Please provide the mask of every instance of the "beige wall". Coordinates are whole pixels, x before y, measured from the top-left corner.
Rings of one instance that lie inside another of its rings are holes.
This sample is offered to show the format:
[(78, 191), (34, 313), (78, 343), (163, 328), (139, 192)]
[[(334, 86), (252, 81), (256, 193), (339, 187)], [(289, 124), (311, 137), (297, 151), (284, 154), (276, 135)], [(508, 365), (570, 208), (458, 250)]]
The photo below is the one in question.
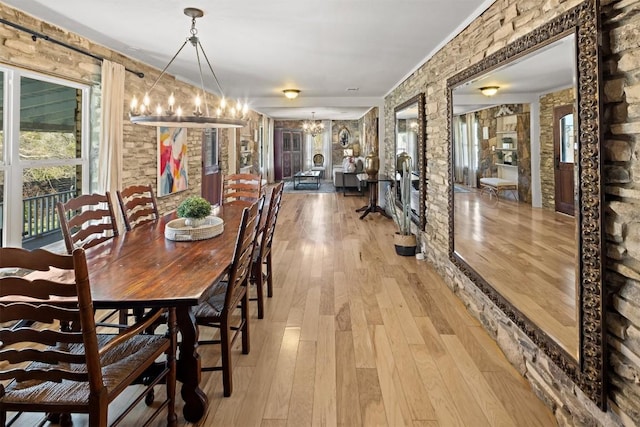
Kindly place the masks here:
[[(433, 263), (452, 289), (495, 339), (512, 362), (529, 381), (537, 392), (553, 409), (561, 424), (589, 425), (610, 424), (640, 419), (640, 279), (640, 218), (638, 207), (640, 203), (640, 164), (633, 148), (640, 137), (640, 48), (638, 42), (640, 27), (637, 11), (640, 4), (637, 0), (601, 1), (604, 48), (604, 120), (604, 178), (606, 201), (602, 210), (605, 220), (606, 256), (605, 289), (613, 293), (612, 304), (607, 308), (608, 370), (610, 380), (609, 395), (610, 409), (604, 414), (582, 395), (563, 372), (558, 368), (475, 287), (448, 259), (449, 231), (447, 132), (447, 79), (577, 4), (579, 0), (497, 0), (493, 5), (386, 97), (384, 113), (387, 122), (385, 144), (388, 154), (393, 146), (393, 112), (395, 107), (420, 92), (426, 93), (427, 131), (426, 152), (428, 185), (427, 196), (427, 226), (423, 236), (429, 261)], [(384, 160), (389, 168), (392, 160), (388, 155)]]

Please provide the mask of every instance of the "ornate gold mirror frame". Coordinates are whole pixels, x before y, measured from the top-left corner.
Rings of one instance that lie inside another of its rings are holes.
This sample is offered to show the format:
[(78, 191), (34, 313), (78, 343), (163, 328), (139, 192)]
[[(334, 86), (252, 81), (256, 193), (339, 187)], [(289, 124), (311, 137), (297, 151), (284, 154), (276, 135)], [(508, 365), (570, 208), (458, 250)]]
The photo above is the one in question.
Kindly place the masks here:
[[(447, 80), (448, 93), (449, 221), (449, 256), (452, 262), (468, 277), (523, 331), (570, 377), (581, 390), (602, 409), (606, 408), (605, 353), (603, 284), (602, 235), (603, 231), (602, 220), (601, 143), (602, 139), (600, 123), (601, 113), (600, 97), (601, 87), (601, 77), (599, 47), (599, 9), (598, 0), (587, 0), (474, 65)], [(579, 142), (578, 183), (577, 236), (578, 260), (577, 270), (578, 298), (579, 354), (578, 360), (571, 356), (496, 290), (454, 251), (454, 187), (452, 118), (453, 114), (453, 89), (458, 86), (507, 63), (530, 53), (571, 33), (575, 34), (576, 43), (577, 97)]]
[[(424, 177), (426, 176), (426, 161), (425, 154), (426, 150), (425, 143), (425, 126), (426, 122), (425, 115), (425, 93), (419, 93), (396, 107), (394, 111), (394, 120), (397, 122), (398, 113), (414, 104), (417, 104), (417, 128), (416, 132), (417, 138), (417, 157), (419, 177), (418, 176), (419, 210), (411, 215), (412, 221), (418, 226), (420, 230), (424, 230), (426, 223), (426, 207), (425, 203), (426, 197), (426, 182)], [(394, 125), (394, 132), (395, 136), (394, 143), (394, 160), (393, 164), (396, 165), (398, 138), (398, 129)]]

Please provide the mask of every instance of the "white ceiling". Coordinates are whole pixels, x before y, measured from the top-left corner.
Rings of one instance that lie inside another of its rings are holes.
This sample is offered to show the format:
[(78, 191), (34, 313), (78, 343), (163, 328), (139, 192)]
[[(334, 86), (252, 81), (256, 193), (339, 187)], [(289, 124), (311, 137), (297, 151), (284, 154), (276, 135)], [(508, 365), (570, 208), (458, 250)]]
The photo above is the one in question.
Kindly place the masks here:
[[(494, 70), (459, 86), (454, 89), (454, 113), (459, 114), (484, 108), (488, 106), (509, 103), (526, 103), (536, 99), (541, 95), (553, 92), (559, 89), (575, 86), (575, 35), (568, 35), (563, 38)], [(480, 87), (495, 86), (499, 87), (498, 94), (488, 97), (481, 94)]]
[[(194, 0), (1, 0), (9, 5), (160, 69), (164, 67), (189, 35), (190, 19), (182, 13), (185, 6), (203, 9), (206, 15), (197, 21), (198, 36), (228, 97), (246, 99), (252, 109), (278, 119), (308, 119), (314, 110), (316, 119), (359, 119), (371, 106), (380, 105), (383, 97), (495, 0), (220, 0), (216, 1)], [(199, 83), (194, 50), (188, 45), (168, 71), (187, 81)], [(297, 100), (286, 100), (281, 91), (286, 88), (296, 88), (302, 91)], [(212, 81), (204, 84), (217, 93)], [(213, 79), (208, 71), (204, 77)]]

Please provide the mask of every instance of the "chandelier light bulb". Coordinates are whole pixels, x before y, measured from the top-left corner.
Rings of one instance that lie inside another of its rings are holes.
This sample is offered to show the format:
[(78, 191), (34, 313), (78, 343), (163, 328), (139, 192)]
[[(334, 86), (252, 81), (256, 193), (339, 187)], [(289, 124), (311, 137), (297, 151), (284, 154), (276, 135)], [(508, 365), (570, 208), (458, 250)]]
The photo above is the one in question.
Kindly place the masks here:
[[(249, 107), (240, 101), (232, 102), (234, 108), (227, 108), (227, 102), (222, 88), (200, 41), (197, 35), (196, 19), (204, 16), (204, 12), (200, 9), (188, 7), (184, 9), (184, 14), (190, 18), (191, 22), (190, 37), (187, 38), (168, 64), (164, 67), (142, 99), (143, 103), (139, 104), (138, 97), (132, 97), (130, 104), (130, 118), (132, 123), (150, 126), (201, 128), (238, 128), (246, 126), (247, 122), (244, 118), (248, 113)], [(153, 91), (174, 61), (188, 43), (194, 48), (200, 79), (201, 87), (196, 90), (193, 102), (195, 106), (194, 110), (183, 114), (182, 108), (174, 109), (180, 102), (173, 93), (154, 109), (151, 104), (156, 104), (157, 98), (153, 99)], [(205, 79), (203, 75), (203, 70), (208, 68), (211, 72), (211, 77), (217, 86), (220, 102), (216, 117), (211, 117), (208, 112), (216, 106), (209, 105), (208, 101), (213, 98), (208, 97), (205, 88)], [(201, 57), (205, 60), (207, 64), (201, 64)]]

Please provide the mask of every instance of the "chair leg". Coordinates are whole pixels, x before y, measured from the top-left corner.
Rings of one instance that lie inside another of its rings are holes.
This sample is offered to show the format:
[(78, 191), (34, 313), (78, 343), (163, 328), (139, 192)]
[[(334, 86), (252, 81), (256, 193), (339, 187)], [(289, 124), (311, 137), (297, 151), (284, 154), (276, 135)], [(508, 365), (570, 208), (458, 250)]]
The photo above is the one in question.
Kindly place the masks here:
[(264, 319), (264, 283), (262, 271), (262, 261), (257, 261), (259, 262), (254, 262), (252, 267), (254, 271), (252, 273), (256, 287), (257, 302), (258, 310), (258, 319)]
[(231, 352), (231, 345), (230, 340), (231, 334), (229, 320), (226, 316), (223, 316), (220, 326), (221, 356), (223, 380), (223, 395), (227, 397), (231, 396), (233, 387), (232, 381)]
[(0, 410), (0, 427), (5, 427), (6, 425), (6, 411)]
[(249, 322), (249, 296), (247, 291), (242, 299), (241, 310), (241, 314), (243, 322), (242, 331), (242, 354), (248, 354), (250, 350)]
[(273, 295), (273, 282), (272, 275), (273, 277), (272, 270), (272, 259), (271, 252), (270, 250), (266, 257), (266, 261), (267, 283), (267, 294), (270, 299)]

